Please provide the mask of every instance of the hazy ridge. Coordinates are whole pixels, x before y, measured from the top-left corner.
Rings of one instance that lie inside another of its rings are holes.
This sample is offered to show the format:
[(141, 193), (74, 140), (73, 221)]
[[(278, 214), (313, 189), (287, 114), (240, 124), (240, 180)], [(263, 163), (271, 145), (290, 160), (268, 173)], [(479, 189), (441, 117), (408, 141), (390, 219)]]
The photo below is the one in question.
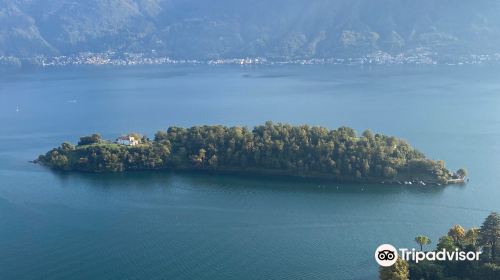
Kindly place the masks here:
[(190, 0), (92, 0), (85, 1), (64, 0), (0, 0), (0, 55), (20, 57), (70, 55), (82, 52), (128, 52), (151, 53), (178, 58), (206, 59), (240, 57), (315, 58), (336, 57), (353, 57), (381, 51), (393, 54), (428, 51), (450, 56), (497, 52), (500, 41), (500, 2), (493, 0), (465, 1), (441, 0), (278, 0), (268, 1), (214, 0), (210, 1)]

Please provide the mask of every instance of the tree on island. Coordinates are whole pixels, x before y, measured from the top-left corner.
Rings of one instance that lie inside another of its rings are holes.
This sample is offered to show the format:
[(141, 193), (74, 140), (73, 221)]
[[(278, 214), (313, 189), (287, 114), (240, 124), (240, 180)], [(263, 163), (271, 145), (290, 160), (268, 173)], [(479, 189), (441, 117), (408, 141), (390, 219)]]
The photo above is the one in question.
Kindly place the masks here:
[(420, 251), (423, 251), (423, 246), (428, 245), (431, 243), (431, 239), (426, 236), (421, 235), (416, 237), (415, 238), (415, 242), (419, 244), (420, 246)]
[(71, 143), (65, 142), (61, 144), (61, 149), (66, 152), (74, 150), (75, 147)]
[(192, 162), (200, 166), (204, 166), (204, 163), (206, 155), (206, 150), (202, 148), (202, 149), (199, 150), (197, 155), (195, 155), (191, 156), (191, 160), (194, 161)]
[(456, 174), (461, 178), (465, 178), (468, 174), (467, 170), (463, 168), (461, 168), (457, 170)]
[(497, 250), (500, 245), (500, 216), (497, 212), (492, 212), (486, 219), (482, 225), (479, 232), (479, 237), (478, 241), (479, 245), (483, 246), (483, 251), (484, 249), (489, 249), (489, 256), (491, 261), (495, 261), (498, 253)]
[(389, 267), (380, 267), (379, 272), (379, 279), (382, 280), (408, 280), (410, 276), (408, 263), (404, 260), (400, 258), (398, 258), (395, 264)]
[(450, 236), (453, 240), (456, 245), (461, 244), (465, 236), (465, 230), (462, 226), (458, 225), (454, 225), (448, 232), (448, 236)]
[(100, 143), (102, 140), (102, 138), (100, 134), (92, 134), (91, 136), (87, 136), (81, 137), (79, 143), (78, 141), (78, 146), (88, 145)]

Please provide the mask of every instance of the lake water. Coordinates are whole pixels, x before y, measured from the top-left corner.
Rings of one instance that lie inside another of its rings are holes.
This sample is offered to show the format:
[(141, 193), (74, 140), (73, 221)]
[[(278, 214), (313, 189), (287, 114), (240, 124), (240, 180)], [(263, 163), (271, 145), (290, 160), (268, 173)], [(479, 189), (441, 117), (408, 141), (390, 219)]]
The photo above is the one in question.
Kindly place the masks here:
[[(53, 68), (12, 73), (2, 73), (0, 77), (0, 279), (376, 279), (378, 267), (373, 257), (375, 248), (381, 243), (390, 243), (398, 247), (414, 247), (413, 238), (421, 233), (430, 236), (434, 244), (452, 225), (479, 226), (490, 211), (500, 211), (500, 66), (399, 66), (366, 68), (337, 66), (285, 66), (244, 68), (235, 66), (149, 66), (120, 68), (114, 67)], [(204, 124), (249, 125), (263, 124), (267, 120), (297, 124), (323, 125), (332, 129), (345, 124), (359, 131), (367, 129), (404, 138), (432, 158), (445, 160), (452, 170), (463, 166), (470, 171), (469, 185), (434, 188), (343, 184), (263, 178), (182, 173), (81, 174), (59, 174), (27, 162), (64, 141), (76, 142), (80, 136), (98, 132), (109, 139), (130, 131), (152, 135), (157, 130), (173, 125), (187, 126)]]

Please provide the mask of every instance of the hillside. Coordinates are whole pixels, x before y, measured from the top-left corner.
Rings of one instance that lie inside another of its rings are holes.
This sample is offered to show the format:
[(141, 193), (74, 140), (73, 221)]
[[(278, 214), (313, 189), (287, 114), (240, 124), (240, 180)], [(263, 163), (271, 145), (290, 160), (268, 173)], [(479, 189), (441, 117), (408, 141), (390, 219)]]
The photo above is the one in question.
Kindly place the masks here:
[(42, 54), (47, 56), (75, 54), (81, 52), (132, 52), (151, 53), (178, 58), (204, 59), (209, 58), (256, 57), (302, 58), (353, 57), (365, 55), (378, 50), (392, 54), (409, 53), (424, 50), (452, 56), (496, 52), (500, 41), (500, 2), (492, 0), (466, 1), (441, 0), (278, 0), (269, 1), (215, 0), (210, 1), (180, 0), (90, 0), (86, 1), (64, 0), (35, 1), (31, 0), (0, 0), (0, 55), (8, 56), (29, 57)]

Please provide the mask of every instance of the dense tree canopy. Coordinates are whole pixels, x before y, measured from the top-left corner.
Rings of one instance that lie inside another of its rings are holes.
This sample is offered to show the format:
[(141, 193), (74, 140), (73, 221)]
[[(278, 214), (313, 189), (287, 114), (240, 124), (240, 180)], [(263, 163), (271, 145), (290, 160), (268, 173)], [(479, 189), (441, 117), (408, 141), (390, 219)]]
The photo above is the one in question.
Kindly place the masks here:
[(329, 178), (354, 181), (393, 181), (402, 180), (444, 183), (453, 175), (444, 167), (444, 162), (426, 159), (424, 155), (410, 146), (407, 142), (396, 138), (366, 131), (359, 137), (353, 129), (347, 127), (331, 130), (325, 128), (305, 125), (297, 126), (267, 122), (250, 130), (246, 127), (206, 126), (194, 126), (189, 128), (171, 127), (166, 131), (158, 131), (152, 141), (143, 137), (140, 145), (134, 146), (119, 145), (102, 140), (98, 134), (82, 138), (76, 147), (66, 143), (39, 157), (39, 162), (55, 169), (96, 172), (119, 172), (133, 170), (169, 169), (192, 169), (257, 172), (273, 174)]
[(489, 252), (486, 250), (490, 257), (492, 261), (496, 260), (498, 258), (498, 254), (500, 245), (500, 216), (497, 212), (493, 212), (486, 218), (479, 231), (479, 242), (485, 249), (489, 249)]
[(402, 259), (398, 258), (395, 264), (389, 267), (380, 267), (379, 272), (379, 279), (382, 280), (408, 280), (409, 278), (409, 274), (408, 263)]
[(410, 280), (428, 279), (443, 280), (468, 280), (472, 279), (491, 280), (496, 280), (500, 279), (499, 245), (500, 239), (500, 217), (498, 213), (492, 212), (485, 220), (480, 229), (476, 228), (465, 230), (462, 226), (458, 225), (453, 226), (448, 232), (448, 234), (440, 238), (437, 247), (437, 251), (445, 250), (449, 252), (457, 251), (474, 252), (482, 252), (478, 261), (458, 261), (454, 260), (440, 261), (425, 261), (419, 262), (409, 261)]

